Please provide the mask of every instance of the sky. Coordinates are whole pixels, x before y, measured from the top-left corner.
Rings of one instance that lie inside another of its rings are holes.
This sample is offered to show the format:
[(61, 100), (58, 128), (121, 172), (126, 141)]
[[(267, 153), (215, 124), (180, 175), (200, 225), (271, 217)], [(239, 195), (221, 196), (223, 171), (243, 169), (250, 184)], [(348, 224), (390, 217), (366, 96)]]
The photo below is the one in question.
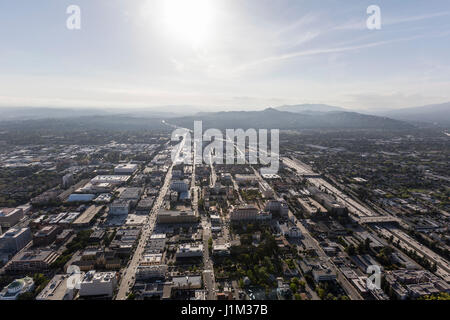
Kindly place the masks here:
[[(288, 104), (321, 103), (359, 110), (368, 110), (409, 107), (450, 101), (450, 2), (446, 0), (367, 0), (180, 0), (0, 0), (0, 106), (136, 108), (167, 106), (197, 106), (209, 111), (222, 110), (252, 110)], [(67, 29), (67, 7), (77, 4), (81, 11), (81, 30)], [(366, 23), (369, 16), (366, 9), (371, 5), (379, 5), (381, 16), (381, 30), (368, 30)]]

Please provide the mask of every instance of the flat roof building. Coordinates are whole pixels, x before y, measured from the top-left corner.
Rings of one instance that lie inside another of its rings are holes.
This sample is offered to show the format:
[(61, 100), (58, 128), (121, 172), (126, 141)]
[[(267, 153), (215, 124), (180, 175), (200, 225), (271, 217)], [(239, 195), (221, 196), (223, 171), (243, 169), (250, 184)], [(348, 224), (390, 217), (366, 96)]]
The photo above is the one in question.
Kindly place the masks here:
[(79, 293), (80, 297), (112, 297), (117, 284), (117, 272), (98, 272), (91, 270), (85, 274), (81, 281)]
[(0, 236), (0, 253), (14, 254), (24, 248), (32, 239), (31, 232), (29, 228), (24, 228), (20, 229), (14, 228), (10, 229)]
[[(61, 275), (55, 275), (50, 281), (44, 289), (40, 292), (36, 298), (36, 300), (58, 301), (67, 300), (72, 300), (74, 297), (74, 288), (68, 288), (67, 284), (69, 280), (70, 274), (65, 274)], [(79, 275), (81, 278), (82, 274)]]
[(48, 270), (51, 264), (59, 257), (58, 253), (52, 250), (48, 249), (42, 250), (38, 249), (34, 250), (30, 249), (31, 250), (26, 250), (19, 253), (6, 265), (6, 270), (9, 272), (38, 272)]
[(130, 175), (134, 174), (137, 170), (139, 165), (135, 164), (127, 163), (129, 164), (120, 164), (114, 168), (114, 173), (118, 175), (126, 174)]
[(0, 208), (0, 227), (6, 228), (10, 228), (11, 227), (18, 223), (24, 216), (23, 210), (19, 208)]
[(161, 224), (168, 224), (189, 223), (194, 223), (198, 221), (198, 217), (197, 216), (192, 210), (187, 211), (178, 211), (160, 210), (157, 217), (157, 222)]

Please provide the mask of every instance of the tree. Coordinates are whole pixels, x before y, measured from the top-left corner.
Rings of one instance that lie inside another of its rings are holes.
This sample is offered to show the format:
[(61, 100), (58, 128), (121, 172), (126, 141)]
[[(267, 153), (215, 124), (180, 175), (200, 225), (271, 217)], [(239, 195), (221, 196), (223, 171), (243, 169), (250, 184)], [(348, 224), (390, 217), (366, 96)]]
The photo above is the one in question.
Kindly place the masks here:
[(355, 248), (353, 244), (350, 244), (346, 249), (347, 254), (351, 256), (355, 254)]
[(291, 282), (290, 284), (290, 288), (293, 293), (296, 293), (298, 289), (297, 285), (295, 283)]

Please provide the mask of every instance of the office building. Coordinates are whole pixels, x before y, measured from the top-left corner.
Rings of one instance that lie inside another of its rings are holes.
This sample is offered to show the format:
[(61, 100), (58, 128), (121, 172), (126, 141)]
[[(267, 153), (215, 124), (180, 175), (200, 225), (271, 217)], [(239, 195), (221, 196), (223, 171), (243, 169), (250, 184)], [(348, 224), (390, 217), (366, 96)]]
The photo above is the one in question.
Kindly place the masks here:
[(79, 294), (81, 298), (92, 297), (112, 297), (117, 284), (117, 276), (116, 272), (98, 272), (91, 270), (85, 274), (81, 281), (80, 286)]
[(13, 227), (16, 224), (21, 220), (24, 216), (23, 210), (20, 208), (0, 208), (0, 227), (7, 228)]
[(0, 300), (17, 300), (18, 297), (22, 294), (32, 291), (34, 288), (34, 282), (32, 278), (30, 277), (24, 277), (26, 278), (17, 279), (15, 280), (3, 289), (0, 293)]

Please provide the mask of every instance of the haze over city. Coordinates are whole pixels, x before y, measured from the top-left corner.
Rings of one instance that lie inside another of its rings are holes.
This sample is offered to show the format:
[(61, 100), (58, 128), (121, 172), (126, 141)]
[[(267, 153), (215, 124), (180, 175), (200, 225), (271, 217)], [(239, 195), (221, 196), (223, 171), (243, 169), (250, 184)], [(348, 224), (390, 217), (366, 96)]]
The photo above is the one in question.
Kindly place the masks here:
[[(385, 309), (387, 300), (407, 318), (418, 309), (448, 307), (436, 301), (450, 301), (450, 4), (448, 0), (103, 0), (4, 0), (0, 2), (0, 309), (6, 314), (9, 302), (15, 315), (31, 320), (38, 314), (81, 317), (106, 318), (108, 312), (134, 318), (141, 306), (145, 316), (173, 319), (287, 318), (289, 310), (299, 318), (307, 314), (363, 319), (368, 313), (381, 319), (394, 313)], [(64, 300), (82, 304), (81, 308), (43, 302)], [(362, 310), (355, 309), (361, 301), (373, 301)]]

